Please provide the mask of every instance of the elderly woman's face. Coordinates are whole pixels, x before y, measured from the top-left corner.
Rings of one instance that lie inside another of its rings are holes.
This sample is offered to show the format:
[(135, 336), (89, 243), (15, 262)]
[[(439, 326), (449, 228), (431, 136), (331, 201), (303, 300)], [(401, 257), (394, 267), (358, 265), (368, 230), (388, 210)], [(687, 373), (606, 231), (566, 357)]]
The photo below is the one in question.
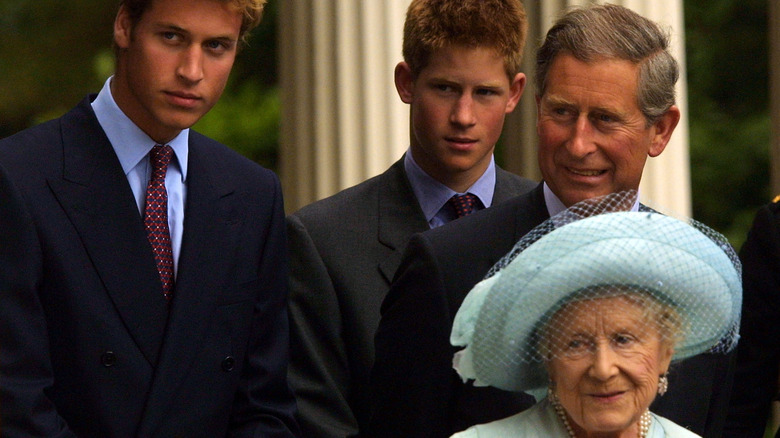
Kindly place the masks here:
[(657, 325), (651, 323), (638, 304), (630, 302), (623, 297), (610, 297), (571, 303), (554, 316), (550, 326), (559, 328), (560, 332), (550, 344), (554, 355), (547, 364), (548, 370), (560, 402), (567, 414), (572, 427), (590, 432), (616, 432), (636, 428), (641, 415), (649, 406), (656, 394), (659, 376), (667, 371), (673, 352), (672, 347), (661, 340)]

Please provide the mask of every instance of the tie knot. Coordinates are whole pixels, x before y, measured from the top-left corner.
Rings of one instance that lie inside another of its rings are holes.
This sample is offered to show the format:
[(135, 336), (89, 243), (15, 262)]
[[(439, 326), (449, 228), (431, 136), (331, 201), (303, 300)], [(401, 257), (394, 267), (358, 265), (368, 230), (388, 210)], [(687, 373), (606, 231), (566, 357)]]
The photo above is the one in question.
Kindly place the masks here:
[(163, 177), (164, 176), (173, 154), (172, 148), (168, 145), (155, 145), (150, 153), (150, 162), (154, 175), (157, 176), (161, 172)]
[(470, 214), (477, 208), (479, 200), (478, 200), (477, 196), (470, 193), (468, 193), (461, 195), (454, 195), (448, 200), (448, 204), (451, 205), (454, 210), (457, 217), (459, 218)]

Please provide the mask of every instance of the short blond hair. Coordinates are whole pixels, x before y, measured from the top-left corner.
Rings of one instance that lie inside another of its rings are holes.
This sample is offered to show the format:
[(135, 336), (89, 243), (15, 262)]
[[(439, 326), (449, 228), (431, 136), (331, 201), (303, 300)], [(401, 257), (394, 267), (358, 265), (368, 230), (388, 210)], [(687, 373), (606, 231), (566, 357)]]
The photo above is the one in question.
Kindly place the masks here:
[[(262, 18), (262, 14), (267, 0), (217, 0), (224, 3), (228, 3), (233, 9), (241, 14), (242, 18), (242, 23), (239, 34), (240, 40), (245, 44), (251, 30), (255, 28), (260, 22)], [(138, 23), (145, 12), (151, 7), (153, 0), (121, 0), (120, 7), (124, 7), (127, 11), (133, 27)]]

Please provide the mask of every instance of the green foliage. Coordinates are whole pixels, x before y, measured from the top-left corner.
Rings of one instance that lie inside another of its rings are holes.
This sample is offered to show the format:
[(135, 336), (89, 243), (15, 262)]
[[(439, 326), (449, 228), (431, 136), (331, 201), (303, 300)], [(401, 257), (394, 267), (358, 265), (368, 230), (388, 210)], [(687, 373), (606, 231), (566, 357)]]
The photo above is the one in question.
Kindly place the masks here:
[(263, 90), (261, 86), (254, 82), (246, 81), (234, 91), (224, 93), (218, 104), (192, 128), (197, 131), (227, 145), (240, 153), (264, 166), (272, 169), (276, 169), (280, 116), (280, 105), (278, 88), (272, 88)]
[(685, 5), (686, 49), (688, 80), (688, 97), (690, 120), (690, 151), (692, 182), (693, 212), (695, 218), (724, 233), (737, 248), (742, 245), (757, 208), (770, 200), (773, 194), (769, 193), (769, 171), (770, 119), (768, 107), (768, 69), (767, 2), (763, 0), (686, 0)]
[(0, 138), (30, 126), (40, 120), (42, 114), (58, 116), (78, 102), (86, 93), (97, 91), (105, 78), (93, 74), (93, 61), (96, 55), (111, 45), (112, 23), (118, 2), (101, 0), (3, 0), (0, 6), (0, 95)]

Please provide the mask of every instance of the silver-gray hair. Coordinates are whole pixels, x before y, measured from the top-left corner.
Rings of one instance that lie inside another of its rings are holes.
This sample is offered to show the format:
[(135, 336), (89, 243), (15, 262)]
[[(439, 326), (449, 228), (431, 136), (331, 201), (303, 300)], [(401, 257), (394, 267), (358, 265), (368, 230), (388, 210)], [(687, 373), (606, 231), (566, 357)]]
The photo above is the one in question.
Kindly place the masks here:
[(653, 124), (675, 104), (675, 85), (679, 77), (678, 63), (669, 52), (669, 33), (654, 22), (622, 6), (607, 4), (570, 9), (553, 26), (548, 32), (543, 44), (537, 52), (536, 63), (536, 79), (537, 95), (542, 96), (545, 90), (548, 71), (555, 58), (562, 53), (568, 54), (585, 63), (606, 59), (622, 59), (640, 65), (637, 94), (639, 107), (646, 119), (648, 126)]

